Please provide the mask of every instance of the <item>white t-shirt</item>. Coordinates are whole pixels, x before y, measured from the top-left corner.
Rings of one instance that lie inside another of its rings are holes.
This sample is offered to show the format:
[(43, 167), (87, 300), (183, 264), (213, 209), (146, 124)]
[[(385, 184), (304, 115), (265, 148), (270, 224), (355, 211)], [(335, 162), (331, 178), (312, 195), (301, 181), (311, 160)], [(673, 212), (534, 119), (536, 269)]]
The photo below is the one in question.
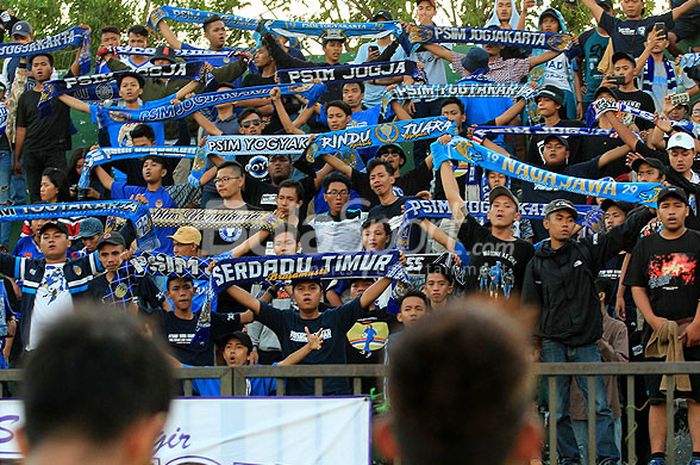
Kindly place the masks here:
[(44, 276), (37, 290), (30, 327), (29, 342), (27, 346), (27, 350), (32, 350), (36, 348), (42, 336), (51, 325), (69, 315), (73, 312), (73, 304), (71, 295), (63, 272), (64, 264), (58, 264), (54, 265), (46, 265)]
[(546, 67), (544, 81), (541, 86), (552, 85), (564, 91), (573, 92), (568, 76), (574, 72), (571, 69), (569, 60), (565, 54), (561, 54), (550, 60), (543, 65)]

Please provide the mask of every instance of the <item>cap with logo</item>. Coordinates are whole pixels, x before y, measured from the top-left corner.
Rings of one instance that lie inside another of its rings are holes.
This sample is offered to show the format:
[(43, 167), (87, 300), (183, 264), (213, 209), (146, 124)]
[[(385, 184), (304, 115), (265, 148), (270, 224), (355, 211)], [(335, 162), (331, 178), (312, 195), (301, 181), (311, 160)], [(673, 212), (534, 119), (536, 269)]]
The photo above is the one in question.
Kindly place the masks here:
[(392, 21), (393, 19), (393, 15), (389, 11), (385, 9), (383, 9), (376, 11), (372, 16), (372, 21), (374, 22), (378, 21), (378, 18), (383, 18), (383, 21)]
[(93, 237), (103, 233), (104, 229), (102, 222), (96, 218), (89, 217), (82, 220), (79, 224), (79, 231), (76, 237), (80, 239)]
[(387, 153), (398, 153), (399, 157), (405, 162), (406, 158), (406, 155), (402, 147), (396, 144), (387, 144), (380, 147), (377, 151), (375, 156), (378, 158)]
[(97, 244), (97, 248), (100, 249), (103, 245), (107, 244), (114, 245), (119, 245), (126, 248), (126, 242), (124, 238), (120, 233), (116, 232), (108, 232), (103, 234)]
[(629, 61), (634, 64), (635, 63), (635, 59), (628, 53), (624, 52), (617, 52), (613, 54), (612, 59), (612, 63), (614, 64), (618, 61), (622, 60), (626, 60)]
[(626, 213), (632, 209), (633, 205), (626, 202), (619, 202), (612, 199), (604, 199), (600, 205), (601, 211), (605, 212), (610, 208), (614, 206), (620, 209)]
[(345, 34), (340, 30), (335, 29), (333, 30), (327, 30), (321, 37), (323, 46), (330, 41), (335, 41), (346, 42), (347, 38)]
[(661, 190), (658, 195), (657, 200), (657, 207), (664, 200), (670, 198), (674, 198), (680, 200), (687, 205), (689, 204), (687, 195), (683, 189), (674, 186), (670, 186)]
[(546, 85), (537, 93), (536, 100), (542, 97), (548, 98), (552, 100), (558, 104), (564, 106), (564, 95), (562, 91), (558, 88), (551, 85)]
[(549, 134), (551, 135), (547, 135), (543, 141), (543, 144), (547, 144), (548, 142), (552, 140), (556, 140), (558, 141), (568, 149), (570, 148), (567, 138), (561, 135), (555, 134)]
[(578, 213), (573, 203), (565, 199), (557, 199), (552, 201), (545, 206), (544, 212), (544, 216), (546, 217), (555, 212), (565, 210), (573, 214), (574, 220), (578, 219)]
[(191, 226), (180, 226), (177, 230), (173, 235), (167, 236), (170, 238), (181, 244), (194, 244), (198, 246), (201, 245), (202, 236), (199, 230)]
[(15, 23), (11, 30), (11, 36), (20, 35), (18, 36), (29, 37), (33, 32), (33, 28), (28, 22), (24, 21), (20, 21)]
[(157, 48), (154, 56), (149, 59), (152, 64), (155, 60), (168, 60), (171, 64), (177, 62), (177, 58), (174, 49), (168, 46), (162, 46)]
[(668, 139), (666, 150), (670, 150), (674, 148), (681, 148), (687, 150), (691, 150), (695, 148), (695, 141), (691, 135), (685, 132), (677, 132)]
[(489, 204), (493, 204), (496, 198), (500, 196), (505, 196), (511, 199), (514, 203), (517, 209), (519, 209), (519, 201), (511, 191), (507, 187), (503, 186), (496, 186), (490, 191), (489, 196)]

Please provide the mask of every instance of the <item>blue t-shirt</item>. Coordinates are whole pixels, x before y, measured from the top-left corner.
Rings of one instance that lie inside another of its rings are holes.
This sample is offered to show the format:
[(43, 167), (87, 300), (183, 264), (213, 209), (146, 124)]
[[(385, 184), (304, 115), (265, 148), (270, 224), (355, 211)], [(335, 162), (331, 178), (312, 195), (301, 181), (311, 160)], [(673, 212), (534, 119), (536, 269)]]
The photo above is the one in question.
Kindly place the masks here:
[[(177, 208), (178, 206), (164, 186), (153, 192), (149, 191), (146, 187), (128, 185), (121, 181), (116, 181), (112, 184), (111, 195), (111, 199), (128, 199), (141, 193), (148, 201), (149, 208)], [(155, 252), (172, 253), (173, 247), (172, 239), (168, 237), (175, 233), (176, 228), (155, 227), (156, 234), (160, 242), (160, 246)]]
[[(365, 82), (364, 104), (369, 107), (380, 104), (383, 96), (386, 91), (387, 86), (372, 84), (370, 81)], [(370, 46), (378, 46), (380, 54), (385, 50), (386, 46), (382, 47), (375, 40), (361, 45), (358, 50), (353, 64), (361, 64), (367, 62)], [(407, 59), (406, 54), (402, 47), (398, 47), (390, 59), (390, 61), (399, 61)]]
[[(346, 352), (347, 340), (346, 334), (358, 319), (364, 315), (365, 311), (360, 304), (360, 296), (349, 302), (336, 308), (328, 308), (321, 312), (317, 318), (310, 320), (302, 319), (299, 312), (295, 310), (280, 310), (264, 302), (260, 302), (260, 312), (257, 319), (263, 324), (269, 327), (279, 338), (283, 356), (286, 357), (303, 347), (307, 342), (305, 326), (313, 333), (323, 329), (321, 336), (323, 340), (322, 349), (313, 351), (300, 363), (310, 365), (333, 364), (347, 364)], [(287, 380), (287, 394), (292, 395), (314, 395), (314, 380), (307, 378), (299, 378)], [(351, 394), (349, 382), (347, 378), (324, 379), (323, 390), (324, 395), (347, 395)]]
[[(276, 378), (246, 378), (246, 395), (252, 397), (262, 397), (275, 395), (276, 391)], [(221, 397), (221, 383), (219, 379), (192, 379), (193, 390), (197, 392), (202, 397)], [(182, 365), (186, 368), (192, 368), (188, 365)], [(274, 367), (278, 363), (273, 363)]]
[[(229, 58), (225, 57), (209, 57), (205, 60), (214, 67), (220, 67), (225, 66), (233, 62), (239, 61), (233, 56)], [(182, 42), (181, 49), (186, 50), (206, 50), (199, 47), (196, 47), (188, 43)], [(234, 80), (233, 83), (237, 88), (241, 86), (242, 81), (242, 77), (240, 76)], [(226, 51), (231, 49), (224, 48), (222, 51)]]
[(27, 258), (44, 258), (44, 256), (40, 249), (38, 245), (34, 240), (33, 236), (25, 236), (19, 238), (11, 254), (18, 257)]
[[(110, 138), (110, 146), (115, 147), (130, 145), (130, 132), (137, 126), (144, 123), (132, 121), (131, 122), (117, 121), (111, 118), (109, 114), (110, 110), (97, 104), (89, 104), (90, 114), (92, 122), (107, 130)], [(161, 146), (165, 144), (164, 126), (164, 122), (154, 122), (152, 123), (145, 123), (153, 128), (154, 132), (156, 145)], [(169, 96), (162, 99), (147, 102), (142, 105), (141, 109), (145, 110), (165, 104), (169, 104), (174, 96)]]
[[(509, 109), (513, 105), (513, 101), (508, 98), (483, 98), (470, 97), (461, 99), (465, 109), (466, 125), (483, 125), (488, 122), (493, 120)], [(502, 134), (492, 140), (496, 145), (504, 146), (505, 140)]]

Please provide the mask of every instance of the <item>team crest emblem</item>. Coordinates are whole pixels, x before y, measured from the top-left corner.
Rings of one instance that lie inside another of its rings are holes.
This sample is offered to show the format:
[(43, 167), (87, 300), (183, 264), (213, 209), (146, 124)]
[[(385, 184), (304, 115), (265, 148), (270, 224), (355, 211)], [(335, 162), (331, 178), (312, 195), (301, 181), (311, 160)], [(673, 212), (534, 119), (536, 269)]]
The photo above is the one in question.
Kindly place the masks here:
[(419, 26), (412, 29), (409, 34), (409, 41), (413, 43), (423, 43), (432, 39), (433, 35), (433, 31), (431, 27), (423, 26)]
[(572, 46), (573, 42), (574, 36), (570, 34), (555, 34), (547, 39), (547, 43), (548, 47), (554, 50), (561, 51), (568, 50)]
[(371, 352), (379, 350), (385, 347), (389, 334), (389, 329), (387, 323), (383, 322), (372, 321), (365, 324), (356, 322), (346, 334), (350, 344), (362, 354), (369, 358)]
[(82, 275), (82, 268), (80, 266), (75, 265), (73, 268), (74, 273), (78, 276)]
[(203, 151), (198, 151), (198, 152), (193, 162), (193, 164), (192, 171), (196, 172), (201, 170), (205, 167), (206, 159), (206, 158)]
[(303, 84), (299, 84), (291, 85), (287, 88), (290, 93), (301, 93), (309, 91), (315, 84), (311, 83), (307, 83)]
[(103, 83), (96, 86), (96, 93), (97, 97), (101, 100), (108, 100), (114, 98), (114, 92), (112, 86), (109, 84)]
[(159, 199), (155, 202), (155, 206), (158, 208), (161, 208), (163, 205), (163, 201), (160, 199)]
[(374, 131), (377, 138), (382, 144), (391, 144), (397, 141), (399, 137), (400, 132), (398, 126), (392, 123), (385, 123), (377, 126)]
[(258, 155), (251, 158), (248, 163), (245, 167), (246, 172), (248, 172), (253, 178), (258, 179), (265, 179), (268, 175), (268, 158), (262, 155)]
[(126, 285), (127, 284), (121, 283), (115, 288), (114, 294), (116, 298), (120, 299), (124, 298), (127, 295), (128, 289)]

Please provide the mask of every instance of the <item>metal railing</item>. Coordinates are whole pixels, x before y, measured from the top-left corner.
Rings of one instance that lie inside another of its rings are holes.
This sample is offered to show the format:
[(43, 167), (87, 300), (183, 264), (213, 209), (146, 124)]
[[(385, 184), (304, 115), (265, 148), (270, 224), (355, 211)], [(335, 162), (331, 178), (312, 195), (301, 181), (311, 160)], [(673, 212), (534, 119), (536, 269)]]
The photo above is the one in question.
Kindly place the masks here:
[[(635, 434), (636, 429), (635, 410), (635, 377), (647, 375), (693, 375), (700, 374), (700, 362), (667, 363), (663, 362), (634, 362), (630, 363), (549, 363), (537, 365), (538, 374), (548, 386), (547, 408), (549, 412), (557, 412), (557, 394), (556, 385), (558, 376), (576, 376), (585, 377), (588, 388), (587, 408), (588, 446), (588, 465), (596, 465), (595, 381), (597, 376), (613, 376), (624, 378), (625, 406), (628, 433), (624, 439), (627, 450), (627, 464), (633, 465), (637, 464)], [(246, 378), (276, 378), (276, 396), (285, 396), (284, 378), (314, 378), (314, 395), (323, 396), (323, 380), (330, 378), (348, 378), (352, 380), (352, 391), (354, 395), (362, 395), (362, 378), (387, 378), (389, 368), (384, 365), (297, 365), (292, 366), (268, 366), (180, 368), (175, 370), (176, 378), (183, 381), (183, 388), (185, 396), (191, 396), (193, 392), (192, 379), (220, 379), (220, 396), (246, 396)], [(557, 464), (557, 427), (556, 414), (552, 413), (548, 422), (549, 464)], [(667, 408), (667, 427), (666, 444), (668, 465), (674, 465), (674, 408)], [(22, 369), (0, 370), (0, 382), (21, 382)], [(666, 404), (674, 406), (674, 378), (670, 376), (668, 380), (669, 388), (666, 393)], [(6, 395), (0, 384), (0, 398)]]

